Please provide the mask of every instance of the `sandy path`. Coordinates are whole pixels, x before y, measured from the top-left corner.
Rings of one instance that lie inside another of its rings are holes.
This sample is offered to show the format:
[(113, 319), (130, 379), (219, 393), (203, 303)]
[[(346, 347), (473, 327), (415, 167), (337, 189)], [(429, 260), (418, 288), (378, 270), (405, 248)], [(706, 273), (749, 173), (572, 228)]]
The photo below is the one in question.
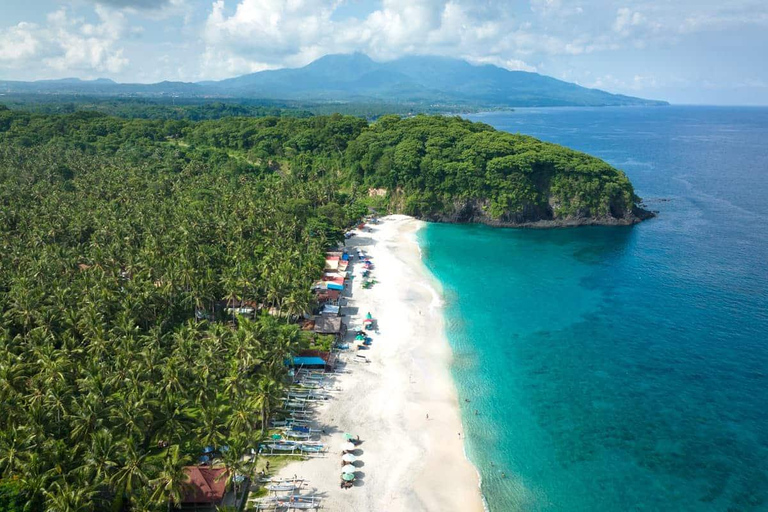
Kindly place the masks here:
[[(443, 320), (435, 282), (422, 262), (415, 236), (422, 222), (405, 216), (390, 216), (346, 242), (350, 252), (361, 246), (374, 262), (373, 276), (380, 282), (367, 291), (361, 288), (361, 265), (355, 261), (352, 295), (348, 300), (344, 320), (351, 329), (360, 326), (366, 313), (370, 311), (376, 320), (379, 332), (374, 334), (371, 349), (364, 352), (372, 362), (368, 364), (347, 363), (346, 372), (335, 377), (335, 385), (340, 388), (333, 399), (317, 408), (318, 425), (328, 432), (321, 440), (332, 448), (327, 457), (290, 464), (278, 474), (285, 477), (297, 474), (308, 481), (307, 493), (314, 489), (323, 498), (323, 509), (337, 511), (416, 511), (483, 511), (476, 470), (465, 458), (456, 391), (449, 372), (450, 349), (443, 330)], [(354, 488), (345, 491), (339, 488), (340, 449), (344, 431), (360, 436), (358, 479)]]

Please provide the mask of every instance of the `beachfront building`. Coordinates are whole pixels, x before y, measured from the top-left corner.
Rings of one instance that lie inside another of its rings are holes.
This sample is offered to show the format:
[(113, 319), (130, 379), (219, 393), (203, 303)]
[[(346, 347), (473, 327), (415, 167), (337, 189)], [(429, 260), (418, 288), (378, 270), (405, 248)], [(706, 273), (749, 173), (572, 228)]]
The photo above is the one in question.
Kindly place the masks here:
[(329, 289), (322, 287), (324, 288), (317, 288), (314, 290), (317, 302), (321, 305), (327, 304), (338, 305), (341, 294), (341, 290), (335, 290)]
[(330, 352), (315, 350), (301, 350), (292, 360), (292, 367), (297, 369), (314, 370), (333, 371), (335, 363), (335, 355)]
[(343, 322), (341, 317), (335, 316), (320, 315), (315, 317), (314, 318), (314, 322), (313, 333), (324, 335), (334, 335), (337, 340), (341, 340), (347, 331), (347, 326)]
[(187, 466), (183, 469), (188, 479), (182, 493), (181, 506), (182, 510), (191, 510), (203, 512), (214, 512), (227, 501), (227, 470), (221, 467)]
[(323, 304), (319, 311), (320, 315), (334, 317), (341, 315), (341, 308), (339, 305), (331, 304)]

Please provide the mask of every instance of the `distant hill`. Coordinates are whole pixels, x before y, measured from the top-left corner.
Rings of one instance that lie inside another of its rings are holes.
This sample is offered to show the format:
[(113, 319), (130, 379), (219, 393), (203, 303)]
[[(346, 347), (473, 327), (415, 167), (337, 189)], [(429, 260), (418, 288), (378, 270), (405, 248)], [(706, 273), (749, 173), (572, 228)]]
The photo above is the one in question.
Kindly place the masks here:
[(410, 56), (387, 62), (377, 62), (362, 53), (325, 56), (301, 68), (264, 71), (224, 80), (194, 83), (164, 82), (153, 84), (120, 84), (104, 79), (85, 81), (73, 79), (26, 82), (0, 81), (0, 92), (17, 93), (24, 92), (126, 96), (166, 96), (234, 98), (260, 98), (325, 102), (329, 101), (440, 104), (491, 107), (661, 105), (666, 102), (613, 94), (597, 89), (591, 89), (535, 73), (508, 70), (491, 65), (474, 65), (458, 59), (429, 56)]

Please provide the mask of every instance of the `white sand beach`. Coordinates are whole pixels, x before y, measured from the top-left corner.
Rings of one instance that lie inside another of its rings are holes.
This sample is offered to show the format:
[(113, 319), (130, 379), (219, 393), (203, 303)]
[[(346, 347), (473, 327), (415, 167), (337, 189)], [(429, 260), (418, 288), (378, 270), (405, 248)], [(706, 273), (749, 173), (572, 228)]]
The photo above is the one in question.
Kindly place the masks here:
[[(438, 286), (422, 262), (415, 234), (423, 223), (407, 216), (389, 216), (346, 242), (351, 254), (358, 246), (364, 249), (374, 264), (373, 277), (379, 282), (369, 290), (361, 287), (362, 266), (355, 260), (352, 296), (348, 297), (343, 319), (352, 330), (361, 326), (367, 311), (376, 319), (378, 331), (371, 335), (373, 341), (369, 350), (362, 351), (371, 363), (348, 363), (345, 371), (334, 378), (334, 385), (340, 388), (332, 399), (317, 407), (316, 424), (328, 432), (321, 440), (331, 447), (326, 457), (288, 464), (277, 476), (289, 477), (295, 474), (308, 480), (304, 494), (314, 490), (323, 498), (322, 509), (337, 511), (409, 511), (471, 512), (483, 510), (477, 471), (465, 457), (457, 394), (449, 370), (451, 353), (444, 331)], [(341, 445), (345, 431), (359, 436), (357, 481), (352, 489), (340, 490)]]

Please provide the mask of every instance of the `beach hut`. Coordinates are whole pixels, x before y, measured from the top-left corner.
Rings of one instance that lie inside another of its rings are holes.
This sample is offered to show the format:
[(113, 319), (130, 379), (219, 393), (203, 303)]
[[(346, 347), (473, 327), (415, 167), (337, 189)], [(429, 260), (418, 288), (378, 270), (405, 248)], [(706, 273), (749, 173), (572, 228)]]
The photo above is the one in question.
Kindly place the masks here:
[(325, 280), (325, 285), (327, 289), (331, 290), (344, 291), (344, 278), (338, 278), (333, 278)]
[(324, 287), (319, 289), (315, 289), (316, 298), (318, 302), (322, 304), (327, 303), (337, 305), (340, 298), (341, 294), (340, 290), (330, 290)]
[(325, 316), (322, 315), (314, 317), (315, 324), (313, 329), (316, 334), (333, 335), (340, 339), (347, 331), (346, 324), (343, 323), (341, 317), (337, 316)]
[(327, 256), (325, 260), (325, 270), (334, 272), (338, 270), (340, 259), (341, 258), (337, 256), (329, 257)]
[(210, 467), (192, 466), (183, 467), (184, 472), (187, 477), (187, 481), (181, 493), (181, 501), (180, 505), (184, 508), (205, 509), (214, 509), (219, 506), (221, 506), (226, 494), (226, 487), (228, 471), (224, 468), (220, 467), (214, 468)]
[(329, 352), (314, 350), (301, 350), (292, 360), (291, 366), (307, 370), (316, 369), (314, 370), (332, 371), (336, 360), (335, 355)]
[(340, 306), (331, 304), (324, 304), (320, 311), (320, 315), (331, 316), (340, 316)]

